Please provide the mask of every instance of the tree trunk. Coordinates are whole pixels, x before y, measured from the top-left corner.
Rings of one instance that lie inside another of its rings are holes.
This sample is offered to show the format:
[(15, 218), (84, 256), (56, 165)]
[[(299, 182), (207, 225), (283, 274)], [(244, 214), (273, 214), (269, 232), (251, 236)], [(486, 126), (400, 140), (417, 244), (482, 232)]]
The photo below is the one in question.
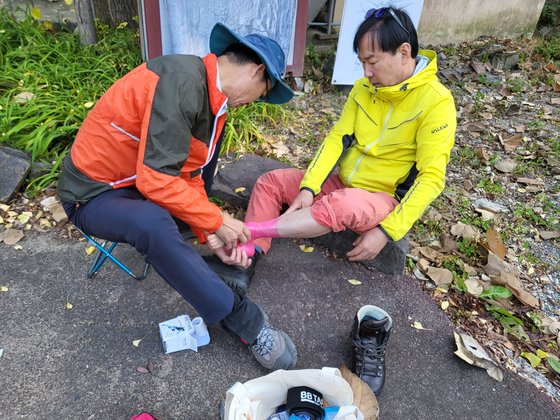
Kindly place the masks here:
[(95, 12), (95, 16), (101, 23), (109, 25), (111, 27), (117, 26), (123, 22), (127, 22), (131, 28), (136, 28), (138, 23), (134, 21), (133, 18), (138, 15), (138, 7), (137, 0), (93, 0), (93, 5)]
[(77, 22), (80, 40), (83, 45), (89, 45), (97, 43), (97, 35), (94, 22), (93, 8), (92, 5), (91, 0), (76, 0), (76, 8)]

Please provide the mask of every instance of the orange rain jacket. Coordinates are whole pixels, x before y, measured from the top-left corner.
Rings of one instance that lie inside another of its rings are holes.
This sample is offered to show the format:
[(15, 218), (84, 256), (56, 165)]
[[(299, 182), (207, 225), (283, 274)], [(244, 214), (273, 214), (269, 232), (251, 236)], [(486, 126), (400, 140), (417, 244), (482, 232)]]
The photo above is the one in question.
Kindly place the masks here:
[(217, 56), (208, 53), (204, 58), (188, 55), (166, 55), (140, 65), (113, 84), (89, 113), (79, 131), (64, 164), (57, 190), (62, 201), (83, 204), (104, 191), (125, 187), (134, 186), (148, 199), (166, 209), (174, 216), (189, 224), (200, 240), (204, 240), (203, 231), (213, 232), (220, 227), (223, 221), (219, 208), (208, 200), (201, 175), (202, 169), (211, 159), (224, 126), (228, 99), (217, 87)]

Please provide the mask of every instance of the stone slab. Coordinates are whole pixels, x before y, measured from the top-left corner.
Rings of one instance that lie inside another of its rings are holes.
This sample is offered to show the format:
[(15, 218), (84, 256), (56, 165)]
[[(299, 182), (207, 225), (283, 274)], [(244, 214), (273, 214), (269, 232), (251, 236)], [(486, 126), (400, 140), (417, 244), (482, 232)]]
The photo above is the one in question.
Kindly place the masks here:
[(24, 153), (18, 150), (6, 147), (0, 147), (0, 202), (7, 203), (11, 199), (21, 186), (26, 178), (29, 172), (31, 164), (30, 158)]

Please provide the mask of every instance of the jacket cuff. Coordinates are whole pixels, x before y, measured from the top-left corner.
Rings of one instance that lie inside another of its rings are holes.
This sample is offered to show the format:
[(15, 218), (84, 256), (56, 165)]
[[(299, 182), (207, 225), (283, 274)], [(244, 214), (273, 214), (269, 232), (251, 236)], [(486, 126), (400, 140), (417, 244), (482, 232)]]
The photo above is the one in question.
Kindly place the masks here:
[(378, 225), (378, 227), (390, 241), (394, 241), (394, 240), (381, 225)]
[(304, 191), (304, 190), (308, 191), (312, 193), (312, 194), (314, 198), (317, 194), (314, 193), (314, 192), (311, 188), (307, 187), (302, 187), (301, 186), (300, 191)]

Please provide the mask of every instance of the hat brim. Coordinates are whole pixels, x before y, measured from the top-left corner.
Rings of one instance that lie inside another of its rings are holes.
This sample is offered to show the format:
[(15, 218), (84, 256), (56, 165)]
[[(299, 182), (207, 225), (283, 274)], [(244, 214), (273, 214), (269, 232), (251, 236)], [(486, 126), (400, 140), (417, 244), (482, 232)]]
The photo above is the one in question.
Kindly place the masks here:
[(231, 30), (221, 23), (217, 23), (211, 31), (209, 44), (210, 48), (210, 52), (218, 56), (222, 54), (230, 45), (239, 42), (254, 51), (261, 59), (265, 65), (270, 78), (274, 81), (274, 87), (268, 91), (266, 102), (273, 104), (283, 104), (293, 99), (294, 93), (282, 79), (280, 75), (270, 69), (274, 68), (264, 53), (259, 48)]

